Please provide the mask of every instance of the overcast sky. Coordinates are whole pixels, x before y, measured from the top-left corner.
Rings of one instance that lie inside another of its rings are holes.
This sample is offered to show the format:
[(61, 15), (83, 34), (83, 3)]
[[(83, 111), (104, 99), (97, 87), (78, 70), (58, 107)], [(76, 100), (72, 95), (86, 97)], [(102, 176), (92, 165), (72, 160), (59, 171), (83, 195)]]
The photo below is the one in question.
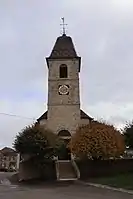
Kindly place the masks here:
[[(82, 65), (80, 77), (81, 95), (81, 107), (91, 116), (95, 118), (102, 118), (112, 123), (118, 127), (123, 126), (125, 122), (133, 119), (133, 29), (133, 0), (51, 0), (47, 1), (43, 0), (1, 0), (0, 3), (0, 89), (0, 112), (24, 116), (30, 118), (37, 118), (47, 109), (47, 69), (45, 57), (49, 55), (56, 39), (61, 33), (60, 18), (64, 16), (67, 24), (67, 34), (72, 37), (78, 54), (82, 57)], [(27, 125), (32, 123), (34, 119), (21, 119), (0, 114), (0, 148), (6, 145), (11, 147), (15, 134)]]

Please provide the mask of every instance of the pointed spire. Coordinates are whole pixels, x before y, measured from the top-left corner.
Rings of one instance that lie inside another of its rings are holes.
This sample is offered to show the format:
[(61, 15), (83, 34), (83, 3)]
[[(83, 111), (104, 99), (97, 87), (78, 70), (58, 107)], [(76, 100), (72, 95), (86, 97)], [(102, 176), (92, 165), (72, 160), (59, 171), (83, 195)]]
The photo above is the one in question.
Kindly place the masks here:
[(62, 36), (58, 37), (55, 44), (50, 56), (52, 58), (73, 58), (78, 57), (73, 44), (71, 37), (67, 36), (63, 34)]
[(59, 25), (62, 25), (63, 27), (63, 32), (62, 36), (59, 36), (56, 41), (51, 53), (49, 57), (46, 58), (46, 59), (48, 66), (49, 69), (49, 60), (52, 59), (74, 59), (76, 58), (79, 62), (79, 71), (80, 73), (81, 57), (78, 56), (75, 49), (73, 42), (71, 37), (66, 35), (66, 31), (65, 26), (66, 25), (64, 21), (64, 18), (62, 18), (63, 23)]

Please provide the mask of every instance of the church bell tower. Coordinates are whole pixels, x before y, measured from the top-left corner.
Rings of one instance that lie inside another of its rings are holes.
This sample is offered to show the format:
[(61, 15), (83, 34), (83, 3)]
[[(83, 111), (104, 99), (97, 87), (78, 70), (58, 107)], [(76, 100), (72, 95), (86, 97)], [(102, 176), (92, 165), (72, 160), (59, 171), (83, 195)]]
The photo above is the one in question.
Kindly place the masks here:
[(66, 35), (64, 25), (64, 18), (62, 18), (63, 22), (63, 32), (62, 36), (58, 37), (52, 50), (50, 56), (46, 58), (48, 69), (48, 101), (47, 105), (48, 109), (41, 117), (37, 119), (37, 122), (61, 137), (64, 139), (69, 139), (75, 133), (78, 126), (89, 124), (94, 119), (89, 116), (82, 110), (80, 108), (80, 101), (79, 80), (79, 76), (81, 64), (81, 58), (77, 54), (71, 37)]
[(46, 58), (48, 69), (48, 112), (47, 116), (48, 128), (52, 129), (53, 130), (58, 134), (58, 132), (62, 130), (66, 130), (70, 132), (70, 134), (74, 133), (80, 121), (80, 105), (79, 82), (79, 76), (81, 59), (77, 54), (74, 47), (73, 42), (71, 38), (65, 34), (61, 35), (63, 36), (58, 37), (51, 53), (49, 57), (47, 58)]

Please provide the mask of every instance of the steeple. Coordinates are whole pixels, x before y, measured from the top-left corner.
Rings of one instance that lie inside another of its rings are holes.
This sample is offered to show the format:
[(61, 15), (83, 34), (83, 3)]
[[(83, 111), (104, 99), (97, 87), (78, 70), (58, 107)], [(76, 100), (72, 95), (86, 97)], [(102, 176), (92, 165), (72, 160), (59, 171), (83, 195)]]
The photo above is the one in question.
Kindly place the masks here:
[(63, 35), (57, 38), (56, 42), (49, 58), (78, 58), (77, 54), (74, 47), (71, 37), (67, 36), (64, 33)]

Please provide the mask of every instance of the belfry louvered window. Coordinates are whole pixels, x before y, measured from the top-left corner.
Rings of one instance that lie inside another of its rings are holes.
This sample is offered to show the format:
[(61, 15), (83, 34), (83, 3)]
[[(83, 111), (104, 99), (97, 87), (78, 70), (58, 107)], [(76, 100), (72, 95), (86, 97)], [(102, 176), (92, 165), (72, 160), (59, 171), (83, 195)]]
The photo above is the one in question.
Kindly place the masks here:
[(63, 64), (62, 64), (59, 69), (59, 74), (60, 78), (67, 78), (68, 76), (67, 65)]

